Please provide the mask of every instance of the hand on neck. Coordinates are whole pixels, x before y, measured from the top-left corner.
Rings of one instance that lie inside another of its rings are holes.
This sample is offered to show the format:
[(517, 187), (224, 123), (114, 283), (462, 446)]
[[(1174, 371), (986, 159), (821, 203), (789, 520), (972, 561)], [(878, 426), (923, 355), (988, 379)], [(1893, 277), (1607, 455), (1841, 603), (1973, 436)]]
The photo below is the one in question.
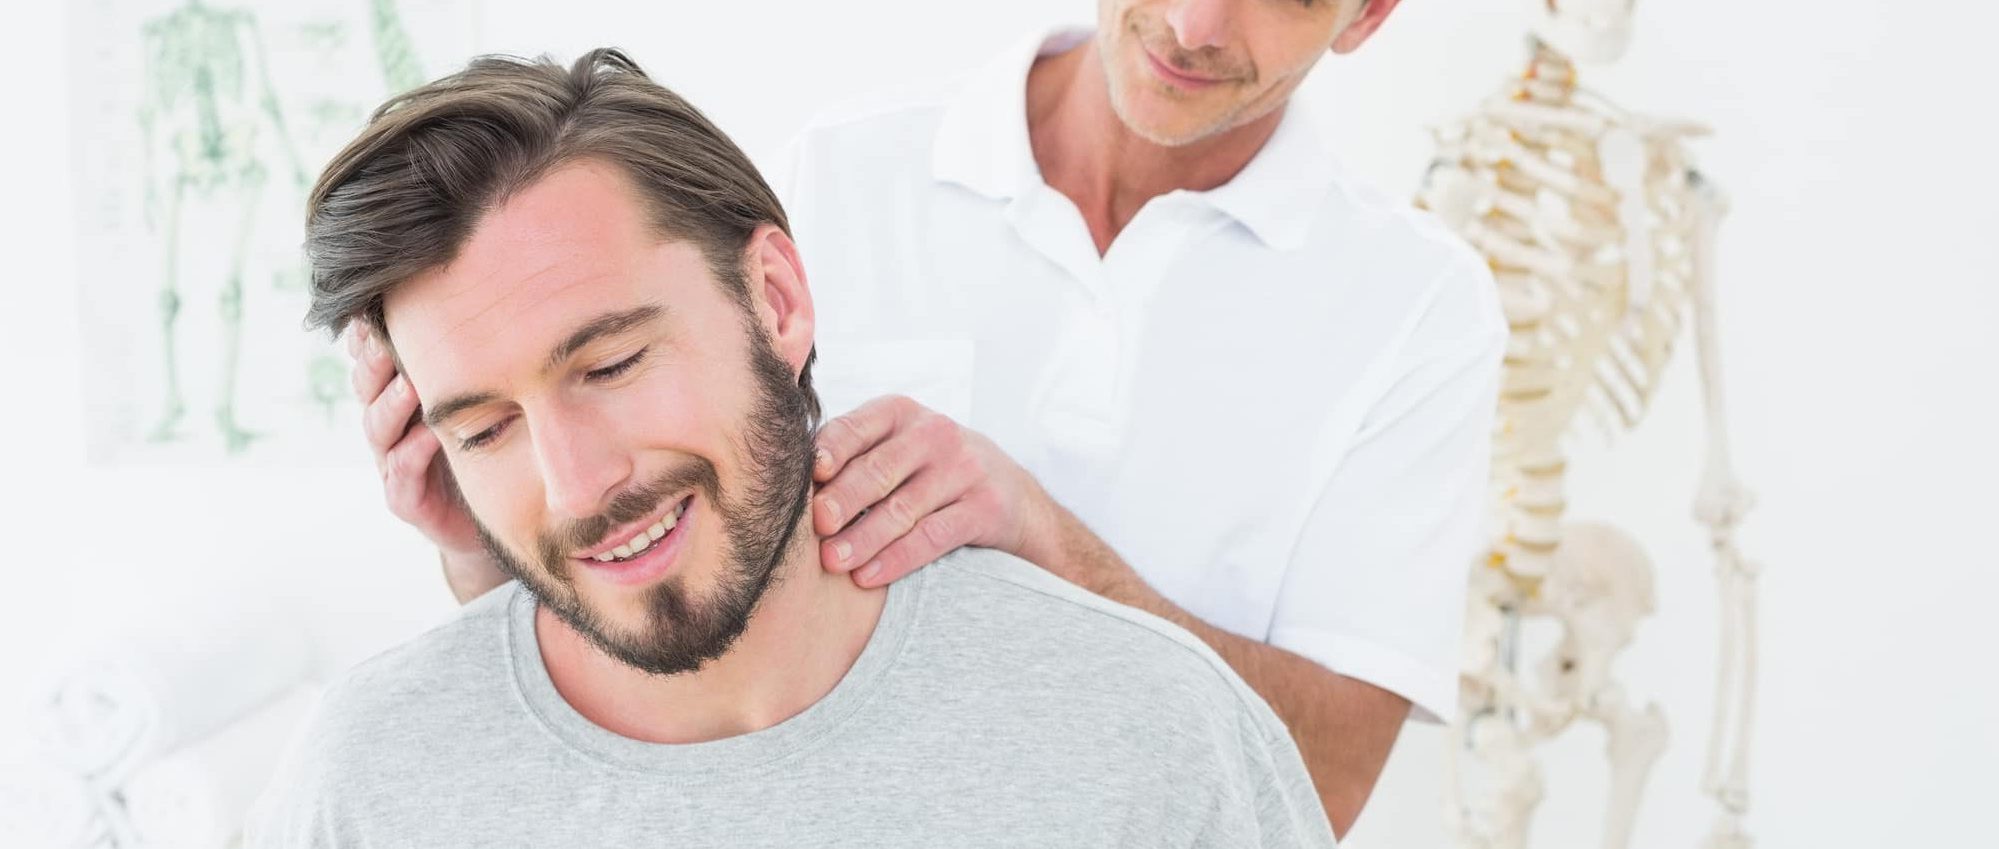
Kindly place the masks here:
[(1206, 191), (1226, 184), (1254, 158), (1282, 120), (1282, 106), (1242, 125), (1184, 145), (1164, 146), (1140, 136), (1124, 123), (1115, 111), (1096, 37), (1066, 52), (1038, 59), (1028, 73), (1026, 105), (1030, 144), (1045, 183), (1070, 198), (1085, 218), (1100, 256), (1149, 199), (1177, 190)]
[(819, 541), (807, 513), (744, 630), (727, 653), (693, 672), (669, 676), (651, 675), (617, 661), (600, 650), (543, 606), (536, 608), (536, 631), (541, 655), (557, 691), (579, 714), (612, 733), (647, 742), (684, 744), (709, 741), (749, 733), (776, 725), (806, 709), (829, 693), (846, 674), (872, 635), (888, 590), (859, 588), (848, 575), (829, 572), (818, 562)]

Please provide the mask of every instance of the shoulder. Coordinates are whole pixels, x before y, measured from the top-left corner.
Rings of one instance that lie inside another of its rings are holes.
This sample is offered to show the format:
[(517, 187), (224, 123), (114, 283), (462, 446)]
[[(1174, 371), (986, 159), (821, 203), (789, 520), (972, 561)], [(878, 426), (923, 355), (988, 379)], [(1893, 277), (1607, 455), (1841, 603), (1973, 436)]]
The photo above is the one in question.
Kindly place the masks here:
[(932, 712), (973, 715), (981, 733), (1036, 739), (1081, 786), (1124, 789), (1123, 803), (1143, 807), (1159, 799), (1176, 799), (1177, 805), (1157, 811), (1161, 826), (1200, 828), (1226, 837), (1212, 845), (1319, 845), (1311, 840), (1264, 842), (1248, 838), (1287, 822), (1283, 829), (1305, 835), (1324, 818), (1295, 744), (1279, 717), (1217, 654), (1190, 633), (1159, 617), (1103, 599), (1016, 557), (984, 549), (962, 549), (927, 568), (920, 621), (932, 626), (914, 642), (946, 655), (955, 674), (942, 674), (935, 655), (921, 668), (965, 692), (932, 692), (924, 702)]
[(794, 157), (802, 164), (822, 164), (832, 158), (846, 162), (856, 157), (889, 163), (912, 152), (928, 151), (942, 116), (964, 85), (962, 79), (953, 78), (940, 81), (914, 83), (848, 98), (822, 108), (795, 135), (791, 145)]
[(1325, 201), (1330, 213), (1327, 220), (1334, 226), (1367, 233), (1370, 252), (1378, 262), (1390, 263), (1441, 285), (1457, 287), (1479, 286), (1490, 289), (1492, 277), (1485, 259), (1437, 216), (1416, 206), (1410, 198), (1392, 195), (1335, 161)]
[(1157, 712), (1153, 719), (1178, 725), (1191, 717), (1258, 738), (1283, 733), (1283, 726), (1268, 706), (1212, 649), (1185, 630), (1160, 617), (1102, 598), (1019, 558), (989, 549), (963, 548), (929, 567), (935, 589), (923, 603), (969, 652), (999, 651), (1012, 674), (1029, 679), (1014, 684), (1032, 687), (1045, 682), (1077, 691), (1105, 693), (1134, 700), (1123, 707), (1134, 718)]
[(390, 816), (389, 809), (415, 800), (404, 790), (425, 780), (424, 767), (414, 761), (464, 738), (467, 730), (491, 725), (490, 708), (480, 709), (506, 685), (504, 632), (509, 605), (519, 588), (510, 582), (463, 607), (450, 621), (350, 668), (326, 685), (306, 722), (290, 742), (275, 775), (246, 819), (245, 846), (293, 847), (354, 845), (366, 823)]
[(517, 582), (507, 582), (460, 608), (450, 619), (420, 635), (358, 663), (339, 676), (327, 690), (328, 700), (355, 709), (370, 709), (382, 702), (397, 703), (413, 698), (434, 698), (451, 695), (453, 688), (484, 679), (505, 664), (505, 629), (512, 604), (523, 591)]
[(1058, 628), (1066, 635), (1084, 634), (1115, 638), (1118, 645), (1177, 660), (1210, 673), (1226, 673), (1228, 668), (1208, 647), (1186, 631), (1158, 616), (1098, 596), (1016, 556), (990, 549), (965, 547), (938, 561), (942, 594), (959, 601), (1037, 608), (1036, 622)]
[(334, 778), (352, 774), (365, 775), (403, 757), (417, 745), (480, 722), (495, 698), (503, 698), (510, 676), (505, 642), (508, 611), (521, 589), (511, 581), (466, 605), (450, 620), (421, 635), (351, 667), (328, 683), (299, 741), (296, 753), (302, 768)]
[(1328, 232), (1341, 234), (1337, 248), (1364, 269), (1367, 280), (1400, 281), (1391, 296), (1408, 319), (1402, 326), (1406, 344), (1421, 352), (1449, 349), (1494, 349), (1503, 342), (1507, 327), (1493, 273), (1487, 259), (1434, 214), (1415, 206), (1411, 199), (1389, 195), (1336, 163), (1319, 221)]

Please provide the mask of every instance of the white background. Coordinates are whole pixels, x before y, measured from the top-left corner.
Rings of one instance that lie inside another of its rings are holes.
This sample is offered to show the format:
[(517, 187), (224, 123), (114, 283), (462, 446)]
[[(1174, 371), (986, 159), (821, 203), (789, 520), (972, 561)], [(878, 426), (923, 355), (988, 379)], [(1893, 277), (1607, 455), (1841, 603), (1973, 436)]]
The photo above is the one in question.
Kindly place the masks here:
[[(1633, 51), (1619, 67), (1585, 71), (1585, 82), (1630, 107), (1703, 119), (1718, 132), (1700, 147), (1705, 170), (1734, 197), (1722, 244), (1722, 325), (1735, 449), (1744, 478), (1762, 497), (1741, 538), (1764, 566), (1762, 703), (1753, 764), (1753, 828), (1766, 846), (1963, 845), (1989, 840), (1999, 696), (1992, 677), (1999, 561), (1988, 533), (1997, 514), (1993, 367), (1999, 364), (1999, 157), (1994, 151), (1997, 13), (1983, 3), (1644, 1)], [(451, 601), (421, 541), (386, 515), (356, 427), (317, 467), (91, 467), (83, 461), (79, 352), (119, 328), (79, 327), (71, 189), (62, 9), (40, 2), (11, 10), (4, 141), (4, 283), (0, 283), (1, 562), (9, 604), (0, 616), (0, 692), (132, 617), (293, 604), (340, 664), (405, 638), (450, 613)], [(788, 2), (488, 2), (474, 30), (484, 49), (572, 56), (591, 45), (617, 43), (703, 108), (763, 162), (824, 102), (862, 90), (967, 68), (1036, 26), (1093, 17), (1088, 0)], [(1689, 512), (1702, 444), (1691, 355), (1674, 366), (1648, 425), (1610, 449), (1586, 448), (1573, 465), (1575, 515), (1616, 520), (1645, 540), (1660, 568), (1660, 609), (1620, 667), (1632, 693), (1661, 701), (1675, 733), (1640, 819), (1638, 847), (1694, 846), (1709, 817), (1696, 792), (1714, 643), (1710, 567)], [(1411, 193), (1428, 155), (1424, 128), (1468, 107), (1519, 65), (1522, 14), (1511, 0), (1409, 0), (1361, 55), (1324, 62), (1301, 96), (1316, 100), (1348, 163), (1397, 193)], [(1372, 846), (1439, 845), (1437, 730), (1410, 729), (1355, 836)], [(1585, 730), (1553, 752), (1540, 845), (1591, 845), (1596, 831), (1602, 737)]]

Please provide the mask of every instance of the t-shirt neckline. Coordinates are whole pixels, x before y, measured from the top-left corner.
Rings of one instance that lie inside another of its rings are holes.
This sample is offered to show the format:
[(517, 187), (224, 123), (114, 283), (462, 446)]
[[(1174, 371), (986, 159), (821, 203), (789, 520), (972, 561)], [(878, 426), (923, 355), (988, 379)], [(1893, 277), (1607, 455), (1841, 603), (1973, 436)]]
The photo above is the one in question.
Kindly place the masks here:
[(827, 695), (798, 714), (766, 729), (717, 740), (690, 744), (662, 744), (628, 738), (605, 729), (582, 716), (557, 691), (541, 656), (535, 631), (536, 598), (517, 582), (508, 603), (504, 649), (510, 656), (515, 689), (531, 718), (564, 746), (607, 765), (666, 778), (683, 777), (711, 782), (726, 773), (750, 773), (774, 765), (823, 741), (870, 701), (899, 655), (911, 629), (929, 566), (891, 584), (874, 630), (853, 665)]

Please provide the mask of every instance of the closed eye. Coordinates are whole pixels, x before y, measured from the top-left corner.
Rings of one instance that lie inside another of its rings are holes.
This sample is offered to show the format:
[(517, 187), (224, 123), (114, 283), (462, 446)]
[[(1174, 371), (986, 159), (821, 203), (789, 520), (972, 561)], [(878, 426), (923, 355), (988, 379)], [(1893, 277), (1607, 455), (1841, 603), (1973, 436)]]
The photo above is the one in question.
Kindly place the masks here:
[(643, 348), (631, 356), (612, 365), (586, 372), (586, 379), (599, 382), (611, 379), (623, 374), (639, 363), (646, 355), (649, 349)]
[[(613, 379), (627, 372), (642, 361), (650, 349), (642, 349), (631, 356), (609, 366), (589, 371), (585, 375), (586, 379), (595, 382), (601, 382)], [(481, 431), (460, 440), (461, 449), (468, 451), (475, 450), (490, 443), (503, 432), (509, 420), (504, 419)]]
[(503, 430), (508, 421), (504, 419), (478, 433), (460, 440), (461, 448), (468, 451), (476, 449), (485, 445), (495, 439)]

